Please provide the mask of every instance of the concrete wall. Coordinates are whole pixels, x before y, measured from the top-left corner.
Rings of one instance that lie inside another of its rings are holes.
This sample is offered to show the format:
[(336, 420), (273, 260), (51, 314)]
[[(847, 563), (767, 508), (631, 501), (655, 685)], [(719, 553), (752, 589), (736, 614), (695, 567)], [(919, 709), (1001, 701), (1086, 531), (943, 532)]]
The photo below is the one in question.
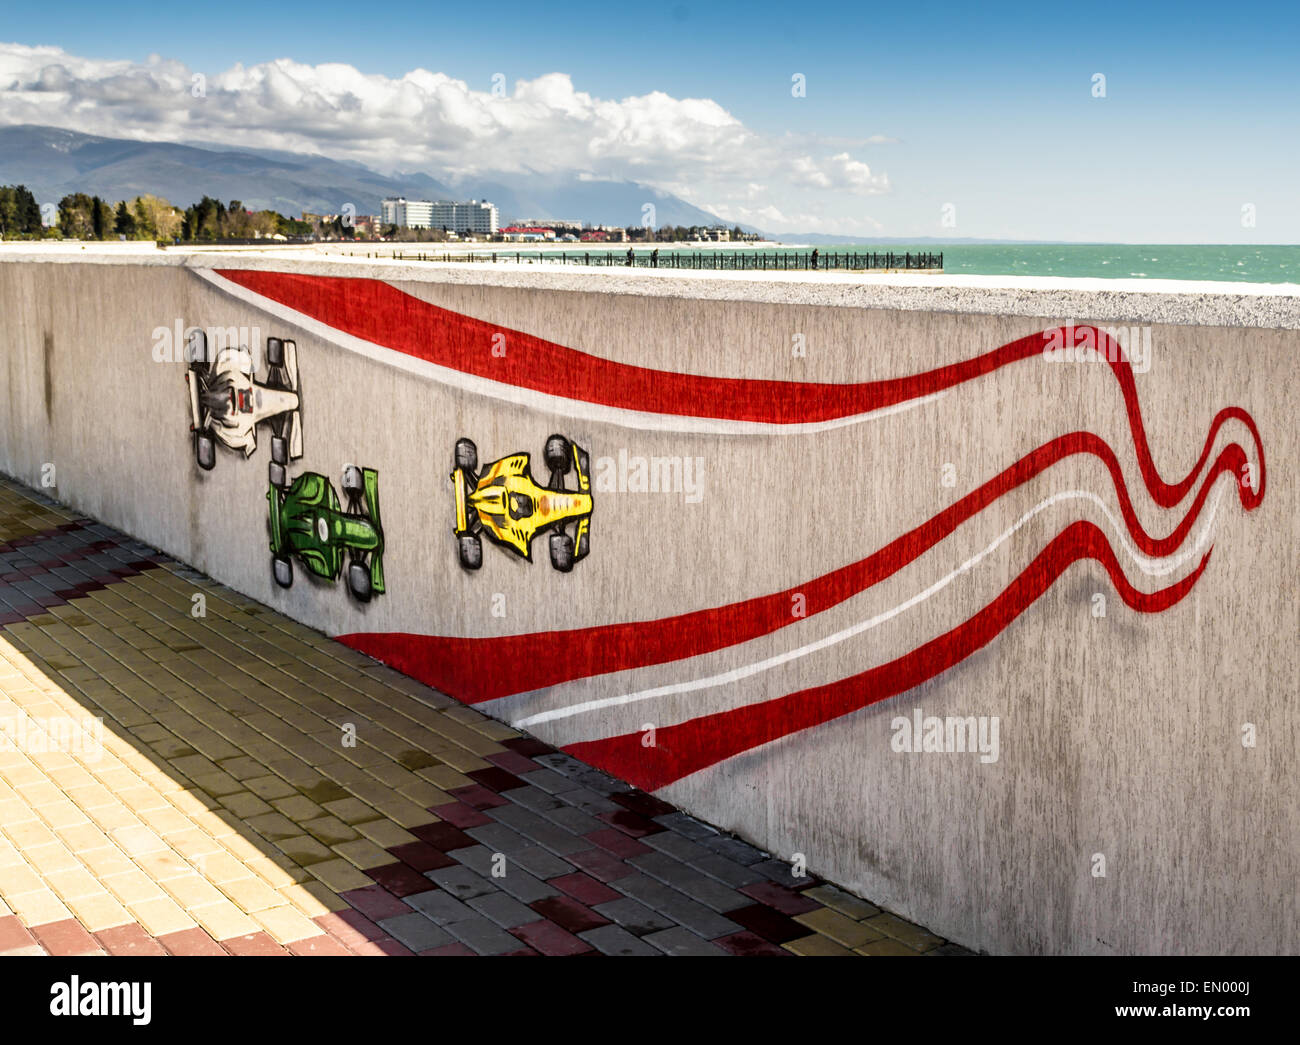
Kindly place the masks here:
[[(1295, 952), (1299, 938), (1300, 788), (1297, 784), (1297, 356), (1300, 304), (1295, 291), (1106, 283), (777, 277), (756, 279), (431, 266), (172, 253), (131, 257), (10, 255), (0, 265), (0, 469), (51, 493), (261, 600), (643, 786), (966, 945), (998, 952)], [(178, 323), (296, 339), (305, 452), (288, 470), (338, 476), (349, 462), (378, 470), (386, 591), (365, 603), (298, 568), (291, 589), (273, 583), (268, 546), (268, 431), (249, 460), (220, 447), (211, 472), (196, 467), (182, 362), (160, 361), (158, 330)], [(590, 453), (596, 483), (589, 555), (566, 574), (551, 569), (543, 533), (530, 563), (485, 540), (481, 569), (457, 563), (451, 471), (455, 439), (473, 438), (483, 463), (526, 451), (541, 483), (543, 442), (558, 431)], [(994, 753), (898, 751), (912, 714), (997, 719)], [(1042, 333), (1072, 322), (1114, 325), (1135, 366), (1045, 358)], [(691, 459), (700, 494), (622, 489), (637, 458)], [(1146, 478), (1123, 391), (1126, 373), (1152, 458)], [(961, 365), (1022, 339), (1031, 350), (968, 373)], [(912, 386), (847, 387), (930, 373)], [(1027, 456), (1042, 469), (996, 478)], [(895, 568), (872, 573), (885, 548)]]

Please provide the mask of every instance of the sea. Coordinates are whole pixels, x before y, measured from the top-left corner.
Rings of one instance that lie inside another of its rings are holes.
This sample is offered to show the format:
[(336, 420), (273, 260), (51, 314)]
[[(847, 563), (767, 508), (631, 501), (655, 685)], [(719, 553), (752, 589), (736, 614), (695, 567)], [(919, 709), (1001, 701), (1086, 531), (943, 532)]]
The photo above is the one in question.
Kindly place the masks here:
[(944, 274), (1041, 276), (1085, 278), (1158, 279), (1300, 284), (1300, 246), (1063, 244), (924, 244), (912, 245), (836, 245), (818, 247), (823, 253), (848, 251), (943, 252)]

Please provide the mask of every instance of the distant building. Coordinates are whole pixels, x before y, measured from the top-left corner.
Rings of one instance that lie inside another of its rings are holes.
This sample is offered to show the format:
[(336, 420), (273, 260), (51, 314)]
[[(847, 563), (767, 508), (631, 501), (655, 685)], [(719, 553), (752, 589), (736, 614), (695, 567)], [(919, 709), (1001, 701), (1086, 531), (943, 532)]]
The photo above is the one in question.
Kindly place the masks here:
[(547, 227), (533, 227), (518, 225), (512, 225), (499, 230), (499, 234), (508, 241), (544, 241), (556, 239), (556, 233), (554, 229)]
[(487, 201), (472, 200), (465, 202), (414, 200), (402, 198), (386, 198), (381, 203), (381, 224), (412, 228), (437, 228), (460, 233), (466, 232), (491, 235), (499, 230), (499, 208)]

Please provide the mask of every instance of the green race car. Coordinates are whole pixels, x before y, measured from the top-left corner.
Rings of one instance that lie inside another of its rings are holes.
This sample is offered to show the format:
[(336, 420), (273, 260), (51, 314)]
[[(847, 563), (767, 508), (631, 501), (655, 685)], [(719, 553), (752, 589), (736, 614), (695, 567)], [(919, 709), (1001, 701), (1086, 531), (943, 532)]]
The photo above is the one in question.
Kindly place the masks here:
[(288, 482), (284, 461), (273, 459), (270, 468), (270, 522), (273, 575), (277, 584), (287, 589), (293, 582), (292, 559), (296, 558), (311, 574), (332, 581), (337, 580), (347, 560), (347, 585), (355, 597), (364, 603), (385, 590), (382, 560), (384, 541), (379, 512), (377, 471), (352, 465), (345, 467), (341, 483), (347, 507), (343, 507), (330, 480), (320, 473), (306, 472)]

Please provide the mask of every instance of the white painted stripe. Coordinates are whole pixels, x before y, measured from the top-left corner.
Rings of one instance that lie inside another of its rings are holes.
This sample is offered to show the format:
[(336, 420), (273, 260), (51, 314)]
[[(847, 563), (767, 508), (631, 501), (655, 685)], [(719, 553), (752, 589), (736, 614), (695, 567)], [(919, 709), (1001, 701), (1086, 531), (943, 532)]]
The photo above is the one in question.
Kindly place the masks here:
[(876, 410), (821, 422), (782, 424), (686, 417), (631, 410), (562, 397), (518, 387), (452, 369), (350, 335), (252, 291), (208, 269), (194, 268), (192, 272), (226, 294), (295, 326), (312, 335), (373, 360), (462, 391), (581, 420), (608, 423), (634, 429), (691, 434), (748, 435), (805, 434), (828, 431), (890, 416), (937, 401), (946, 393), (942, 391)]
[(906, 601), (869, 619), (796, 649), (713, 676), (585, 702), (534, 714), (511, 722), (514, 727), (523, 728), (596, 710), (733, 683), (836, 645), (885, 623), (925, 601), (971, 570), (1041, 512), (1067, 500), (1085, 499), (1099, 506), (1119, 536), (1122, 547), (1143, 573), (1153, 577), (1169, 575), (1199, 554), (1211, 531), (1223, 489), (1221, 484), (1211, 503), (1209, 514), (1196, 541), (1180, 553), (1162, 560), (1145, 556), (1132, 543), (1125, 528), (1101, 499), (1091, 491), (1071, 490), (1056, 494), (1039, 503), (985, 548), (929, 587)]

